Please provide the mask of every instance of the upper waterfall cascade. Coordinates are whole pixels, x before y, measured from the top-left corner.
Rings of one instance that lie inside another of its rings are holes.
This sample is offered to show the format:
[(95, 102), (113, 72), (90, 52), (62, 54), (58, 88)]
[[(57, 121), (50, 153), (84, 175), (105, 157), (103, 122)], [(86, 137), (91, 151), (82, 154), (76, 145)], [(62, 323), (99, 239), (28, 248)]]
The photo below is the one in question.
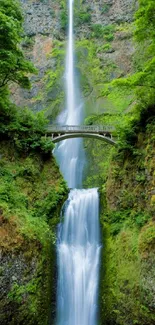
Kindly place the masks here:
[[(65, 79), (66, 81), (66, 99), (67, 115), (65, 120), (61, 120), (61, 124), (72, 125), (77, 125), (81, 124), (83, 118), (82, 113), (82, 107), (83, 109), (82, 101), (78, 98), (80, 98), (80, 93), (78, 89), (78, 81), (76, 76), (74, 64), (75, 60), (74, 49), (73, 23), (73, 4), (74, 0), (69, 0), (69, 26), (68, 43), (66, 59)], [(84, 156), (83, 143), (82, 139), (73, 139), (70, 141), (62, 141), (55, 150), (55, 154), (58, 160), (60, 165), (60, 169), (64, 177), (68, 184), (69, 188), (73, 188), (77, 187), (82, 188), (82, 178), (84, 162)]]
[[(64, 221), (60, 225), (58, 233), (57, 249), (58, 259), (58, 277), (57, 300), (57, 325), (97, 325), (97, 300), (98, 274), (100, 250), (99, 221), (99, 197), (97, 189), (90, 189), (86, 190), (82, 189), (83, 168), (85, 160), (82, 139), (76, 138), (69, 140), (63, 140), (56, 148), (55, 155), (59, 162), (61, 170), (70, 188), (73, 188), (70, 193), (64, 209)], [(67, 115), (65, 121), (60, 115), (59, 122), (69, 125), (80, 125), (83, 119), (82, 112), (83, 105), (79, 99), (78, 84), (76, 77), (74, 66), (75, 57), (74, 52), (73, 21), (73, 8), (74, 0), (69, 0), (69, 21), (68, 44), (66, 60), (66, 71), (65, 75), (66, 81), (66, 99)]]

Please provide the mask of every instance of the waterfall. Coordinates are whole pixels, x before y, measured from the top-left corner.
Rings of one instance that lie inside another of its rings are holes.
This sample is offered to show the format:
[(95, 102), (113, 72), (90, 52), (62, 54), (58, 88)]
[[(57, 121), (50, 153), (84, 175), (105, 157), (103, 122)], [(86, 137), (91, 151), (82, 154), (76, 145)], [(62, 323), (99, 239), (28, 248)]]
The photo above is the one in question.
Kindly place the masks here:
[[(82, 102), (80, 99), (80, 93), (77, 85), (78, 83), (75, 72), (74, 63), (74, 47), (73, 24), (73, 4), (74, 0), (69, 0), (69, 22), (68, 43), (66, 61), (65, 77), (66, 83), (66, 101), (67, 115), (65, 119), (61, 117), (59, 120), (61, 124), (70, 125), (78, 125), (82, 122), (83, 118), (82, 110), (83, 106)], [(55, 150), (55, 156), (59, 162), (60, 168), (64, 177), (68, 184), (69, 188), (82, 187), (82, 175), (84, 163), (84, 158), (83, 143), (82, 139), (70, 139), (62, 142)]]
[(98, 277), (99, 259), (100, 247), (99, 242), (98, 197), (97, 189), (81, 190), (74, 189), (70, 192), (68, 205), (65, 212), (64, 222), (61, 227), (57, 248), (58, 250), (59, 272), (58, 290), (59, 294), (58, 299), (58, 317), (57, 324), (62, 325), (95, 325), (97, 316), (97, 295)]
[[(59, 162), (60, 168), (71, 190), (68, 199), (66, 203), (63, 221), (60, 225), (58, 233), (57, 247), (58, 265), (57, 307), (57, 325), (97, 325), (97, 296), (99, 259), (100, 253), (99, 218), (99, 200), (97, 188), (86, 190), (82, 189), (82, 175), (84, 162), (83, 145), (82, 139), (71, 139), (62, 141), (55, 151), (55, 156)], [(73, 6), (74, 0), (69, 0), (69, 21), (68, 44), (66, 60), (66, 92), (67, 116), (65, 120), (60, 116), (59, 120), (62, 124), (73, 125), (77, 125), (81, 123), (83, 119), (82, 109), (83, 107), (79, 97), (74, 66), (74, 48), (73, 25)]]

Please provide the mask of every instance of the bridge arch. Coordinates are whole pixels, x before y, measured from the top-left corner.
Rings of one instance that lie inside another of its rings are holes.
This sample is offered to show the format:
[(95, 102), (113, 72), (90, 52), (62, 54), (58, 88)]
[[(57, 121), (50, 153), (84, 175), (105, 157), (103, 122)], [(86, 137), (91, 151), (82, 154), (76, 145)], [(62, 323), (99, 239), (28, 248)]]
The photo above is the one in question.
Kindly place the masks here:
[(107, 126), (101, 125), (51, 125), (53, 124), (47, 126), (46, 133), (47, 136), (52, 138), (53, 143), (56, 143), (67, 139), (76, 138), (92, 138), (97, 139), (103, 141), (112, 145), (116, 145), (116, 143), (112, 136), (115, 129), (113, 126), (105, 125)]
[(116, 143), (112, 138), (112, 137), (102, 135), (98, 134), (88, 133), (68, 133), (64, 134), (61, 134), (55, 137), (53, 135), (52, 140), (53, 143), (57, 143), (64, 140), (68, 139), (77, 138), (92, 138), (97, 139), (99, 140), (115, 146), (116, 144)]

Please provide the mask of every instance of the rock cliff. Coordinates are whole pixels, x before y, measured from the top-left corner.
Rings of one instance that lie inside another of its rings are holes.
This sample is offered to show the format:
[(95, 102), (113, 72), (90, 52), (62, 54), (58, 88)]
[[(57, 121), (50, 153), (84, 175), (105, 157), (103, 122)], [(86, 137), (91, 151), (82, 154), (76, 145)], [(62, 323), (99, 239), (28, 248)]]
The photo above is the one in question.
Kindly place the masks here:
[(66, 186), (57, 166), (54, 159), (50, 156), (43, 156), (36, 152), (32, 149), (30, 153), (18, 151), (13, 142), (14, 141), (0, 141), (0, 245), (0, 258), (1, 262), (0, 271), (1, 282), (0, 297), (0, 325), (11, 324), (38, 324), (42, 325), (48, 324), (50, 317), (54, 323), (56, 307), (56, 258), (55, 254), (56, 226), (59, 221), (60, 211), (67, 194)]
[[(155, 164), (154, 119), (147, 122), (147, 116), (141, 131), (137, 135), (137, 139), (132, 153), (128, 150), (118, 151), (111, 162), (105, 190), (106, 198), (103, 205), (103, 213), (101, 217), (101, 221), (103, 226), (103, 240), (105, 244), (103, 248), (102, 281), (101, 279), (101, 312), (102, 310), (101, 324), (123, 324), (153, 325), (155, 321), (155, 278), (153, 269), (155, 261), (155, 176), (154, 168)], [(102, 192), (102, 199), (105, 198)]]
[[(85, 106), (86, 116), (97, 110), (103, 112), (103, 106), (107, 105), (106, 101), (101, 96), (98, 82), (101, 85), (119, 75), (125, 75), (130, 72), (132, 68), (131, 63), (134, 50), (132, 39), (132, 30), (130, 24), (132, 21), (137, 1), (131, 0), (126, 1), (122, 0), (112, 0), (88, 1), (83, 2), (75, 1), (75, 31), (76, 45), (77, 67), (85, 101)], [(67, 1), (37, 1), (23, 0), (21, 3), (24, 14), (24, 26), (25, 40), (22, 45), (28, 58), (33, 61), (38, 70), (38, 74), (31, 78), (33, 88), (29, 91), (22, 90), (17, 87), (12, 87), (12, 93), (13, 99), (18, 106), (27, 106), (36, 111), (46, 109), (47, 115), (54, 119), (64, 107), (64, 81), (63, 79), (65, 59), (65, 47), (67, 28)], [(98, 69), (96, 78), (93, 77), (94, 69)], [(82, 61), (84, 53), (86, 60)], [(91, 72), (90, 66), (94, 68)]]

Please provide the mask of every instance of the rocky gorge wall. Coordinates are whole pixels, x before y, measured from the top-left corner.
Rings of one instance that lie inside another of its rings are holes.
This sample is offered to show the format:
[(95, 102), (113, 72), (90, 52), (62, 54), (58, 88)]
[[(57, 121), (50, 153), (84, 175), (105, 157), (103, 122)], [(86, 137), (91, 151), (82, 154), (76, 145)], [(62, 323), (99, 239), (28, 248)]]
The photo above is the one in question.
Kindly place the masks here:
[(101, 221), (103, 228), (103, 255), (102, 272), (100, 293), (101, 311), (101, 324), (112, 324), (126, 325), (130, 324), (147, 325), (153, 325), (155, 322), (155, 278), (154, 274), (155, 252), (155, 169), (154, 171), (155, 162), (154, 119), (147, 124), (147, 117), (141, 132), (137, 133), (137, 138), (132, 155), (129, 150), (119, 151), (114, 155), (110, 165), (108, 177), (105, 188), (101, 195), (103, 207), (103, 211), (101, 215)]
[[(133, 0), (124, 1), (120, 0), (87, 1), (81, 2), (75, 0), (75, 28), (77, 68), (81, 85), (81, 89), (85, 103), (85, 112), (86, 116), (97, 111), (102, 112), (112, 106), (115, 110), (115, 101), (108, 98), (103, 98), (101, 91), (101, 85), (119, 75), (125, 75), (131, 71), (131, 62), (134, 49), (132, 41), (132, 32), (130, 25), (135, 10), (136, 2)], [(38, 74), (31, 77), (32, 87), (30, 91), (20, 89), (17, 87), (12, 87), (12, 93), (13, 99), (17, 105), (26, 106), (30, 107), (33, 111), (46, 110), (46, 114), (55, 119), (60, 111), (64, 108), (65, 103), (64, 94), (64, 81), (63, 77), (64, 71), (66, 38), (67, 28), (67, 1), (51, 1), (47, 0), (41, 1), (22, 0), (21, 3), (24, 14), (24, 27), (25, 39), (22, 45), (28, 58), (33, 61), (38, 70)]]
[(19, 152), (14, 146), (12, 141), (1, 141), (0, 142), (0, 251), (0, 258), (1, 262), (0, 271), (1, 282), (0, 297), (0, 325), (11, 324), (38, 324), (42, 325), (49, 324), (49, 318), (54, 323), (56, 308), (56, 258), (55, 254), (56, 230), (56, 226), (59, 222), (60, 211), (63, 203), (67, 195), (67, 188), (61, 175), (54, 159), (49, 155), (43, 156), (33, 150), (28, 154)]

